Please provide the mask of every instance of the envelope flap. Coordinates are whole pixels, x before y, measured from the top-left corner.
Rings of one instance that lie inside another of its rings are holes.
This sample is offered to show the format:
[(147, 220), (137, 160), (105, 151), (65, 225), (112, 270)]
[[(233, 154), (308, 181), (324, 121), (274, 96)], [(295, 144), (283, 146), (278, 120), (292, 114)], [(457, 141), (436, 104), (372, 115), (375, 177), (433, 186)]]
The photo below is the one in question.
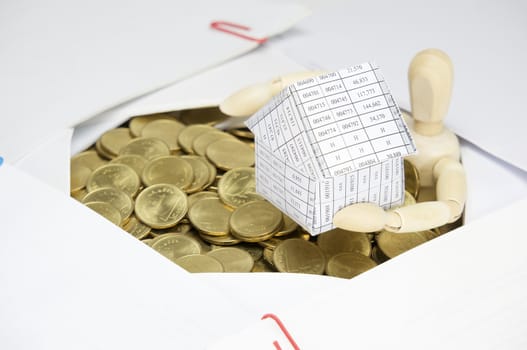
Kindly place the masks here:
[(97, 0), (80, 4), (59, 0), (44, 3), (33, 1), (10, 2), (1, 4), (0, 35), (0, 94), (4, 97), (1, 106), (2, 118), (9, 119), (9, 127), (0, 129), (0, 152), (9, 160), (15, 161), (44, 139), (50, 131), (73, 125), (111, 107), (184, 78), (248, 51), (258, 46), (258, 41), (248, 40), (210, 28), (211, 22), (220, 20), (249, 26), (245, 29), (236, 29), (256, 38), (262, 38), (285, 29), (307, 13), (304, 7), (267, 2), (231, 0), (222, 3), (199, 0), (186, 3), (184, 7), (173, 1), (160, 0), (132, 3), (122, 0), (107, 1)]

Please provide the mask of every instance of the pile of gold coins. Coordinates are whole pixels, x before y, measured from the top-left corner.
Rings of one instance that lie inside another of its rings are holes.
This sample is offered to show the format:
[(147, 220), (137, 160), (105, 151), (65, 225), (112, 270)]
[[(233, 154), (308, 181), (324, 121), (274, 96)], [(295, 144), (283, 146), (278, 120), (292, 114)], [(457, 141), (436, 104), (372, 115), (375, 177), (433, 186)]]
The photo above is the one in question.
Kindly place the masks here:
[[(191, 272), (286, 272), (320, 274), (350, 278), (437, 236), (449, 228), (414, 233), (396, 234), (385, 232), (370, 234), (351, 232), (337, 229), (312, 237), (292, 220), (255, 192), (254, 142), (252, 133), (248, 129), (219, 130), (213, 125), (228, 118), (216, 108), (199, 109), (134, 117), (120, 127), (106, 132), (99, 138), (93, 147), (71, 158), (71, 196), (80, 201), (175, 263)], [(406, 188), (405, 204), (414, 203), (419, 193), (419, 181), (416, 170), (405, 162)]]

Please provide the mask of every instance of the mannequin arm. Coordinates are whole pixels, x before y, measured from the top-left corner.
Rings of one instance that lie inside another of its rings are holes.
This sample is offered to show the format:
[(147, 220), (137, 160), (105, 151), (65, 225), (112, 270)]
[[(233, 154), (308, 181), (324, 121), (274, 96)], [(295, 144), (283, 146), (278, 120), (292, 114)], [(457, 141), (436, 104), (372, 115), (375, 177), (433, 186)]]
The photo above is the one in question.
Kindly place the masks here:
[(248, 117), (255, 113), (284, 88), (300, 80), (323, 74), (323, 71), (303, 71), (289, 74), (276, 78), (269, 82), (256, 84), (242, 89), (228, 97), (220, 104), (219, 108), (223, 113), (232, 117)]
[(434, 166), (434, 177), (436, 184), (437, 201), (423, 202), (386, 211), (374, 203), (359, 203), (344, 208), (335, 214), (333, 221), (335, 226), (347, 230), (361, 232), (375, 232), (383, 229), (392, 232), (413, 232), (431, 229), (457, 220), (462, 213), (464, 207), (466, 195), (466, 185), (465, 174), (462, 166), (459, 162), (445, 157)]

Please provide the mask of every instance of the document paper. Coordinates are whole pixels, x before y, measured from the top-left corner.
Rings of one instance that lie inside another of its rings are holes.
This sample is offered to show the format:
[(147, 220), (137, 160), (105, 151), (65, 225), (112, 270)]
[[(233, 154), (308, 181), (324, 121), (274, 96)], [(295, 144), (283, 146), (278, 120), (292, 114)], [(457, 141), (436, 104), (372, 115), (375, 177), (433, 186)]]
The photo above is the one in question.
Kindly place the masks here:
[(333, 228), (332, 217), (342, 207), (359, 202), (374, 202), (385, 208), (402, 204), (404, 196), (404, 174), (402, 157), (415, 152), (415, 146), (398, 108), (377, 66), (372, 63), (365, 63), (335, 72), (299, 81), (285, 89), (246, 122), (255, 135), (257, 191), (292, 218), (312, 234), (318, 234)]

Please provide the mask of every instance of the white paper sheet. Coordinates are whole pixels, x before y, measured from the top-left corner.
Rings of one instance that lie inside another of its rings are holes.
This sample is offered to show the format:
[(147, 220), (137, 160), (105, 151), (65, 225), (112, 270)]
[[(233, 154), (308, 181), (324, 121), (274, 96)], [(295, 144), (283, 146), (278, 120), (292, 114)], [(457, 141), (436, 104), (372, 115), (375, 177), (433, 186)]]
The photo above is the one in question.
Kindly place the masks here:
[(80, 3), (62, 0), (39, 1), (31, 0), (13, 0), (0, 2), (0, 97), (0, 117), (5, 127), (0, 128), (0, 154), (13, 163), (44, 141), (54, 132), (74, 125), (112, 107), (221, 63), (259, 46), (256, 42), (242, 39), (210, 28), (211, 21), (221, 20), (249, 26), (248, 34), (256, 36), (277, 34), (307, 14), (303, 7), (290, 3), (285, 5), (261, 1), (248, 1), (233, 0), (223, 1), (197, 0), (183, 3), (169, 0), (158, 0), (133, 2), (122, 0), (95, 0)]
[(402, 108), (409, 109), (407, 70), (412, 57), (423, 49), (433, 47), (442, 49), (451, 56), (454, 66), (454, 81), (452, 102), (446, 121), (447, 126), (461, 136), (501, 159), (527, 171), (527, 158), (524, 151), (526, 144), (524, 134), (527, 129), (527, 118), (523, 118), (525, 86), (527, 79), (527, 18), (527, 2), (513, 0), (499, 1), (460, 1), (450, 0), (435, 2), (412, 0), (386, 1), (331, 1), (329, 5), (320, 6), (311, 17), (299, 24), (287, 39), (271, 41), (294, 59), (310, 68), (325, 69), (335, 69), (356, 62), (373, 59), (382, 67), (393, 93)]
[(242, 326), (245, 321), (252, 320), (241, 306), (209, 284), (203, 283), (144, 244), (81, 204), (4, 162), (0, 167), (0, 210), (2, 221), (2, 243), (0, 247), (0, 344), (3, 349), (148, 349), (201, 349), (209, 341)]
[[(527, 290), (527, 258), (524, 252), (527, 236), (522, 228), (522, 219), (527, 208), (527, 198), (473, 223), (442, 236), (381, 265), (353, 279), (346, 285), (327, 293), (312, 297), (303, 304), (276, 314), (299, 347), (304, 350), (337, 348), (398, 349), (523, 349), (527, 347), (527, 304), (525, 297)], [(272, 349), (275, 340), (282, 349), (294, 349), (272, 319), (258, 322), (240, 332), (213, 345), (208, 349)]]

